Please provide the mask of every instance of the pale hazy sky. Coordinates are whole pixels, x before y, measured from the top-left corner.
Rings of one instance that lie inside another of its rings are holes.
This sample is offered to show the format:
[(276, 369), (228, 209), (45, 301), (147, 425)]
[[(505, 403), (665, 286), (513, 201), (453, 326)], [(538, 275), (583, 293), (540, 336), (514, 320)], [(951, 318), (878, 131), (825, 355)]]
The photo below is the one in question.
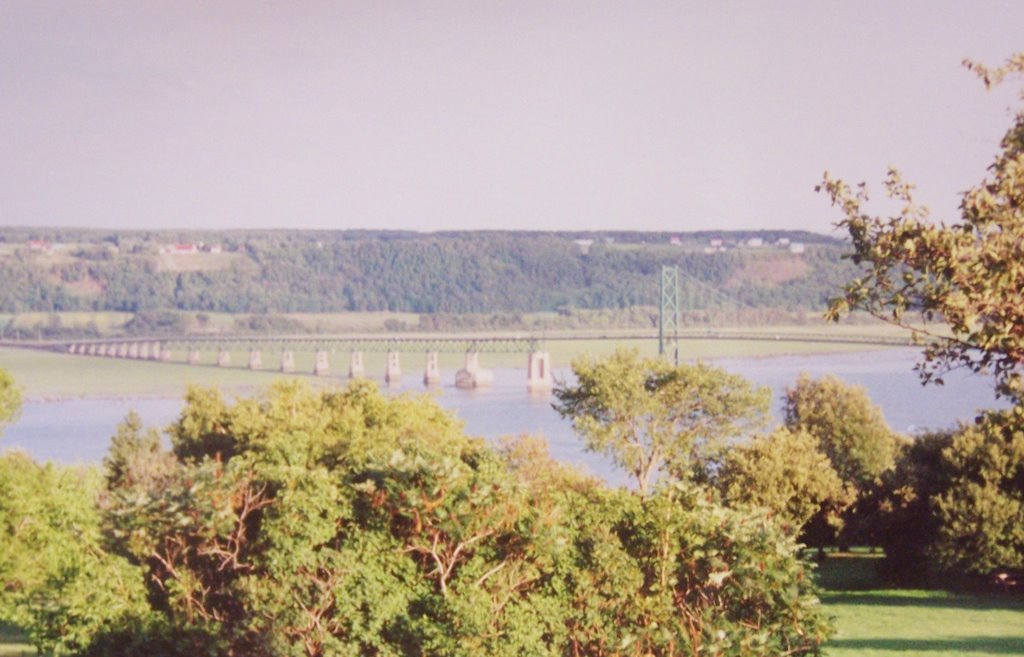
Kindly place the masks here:
[(1010, 120), (1015, 88), (989, 94), (959, 63), (966, 56), (996, 65), (1024, 46), (1024, 0), (794, 2), (634, 1), (301, 2), (0, 0), (0, 224), (117, 227), (261, 227), (441, 229), (622, 229), (667, 230), (787, 228), (827, 232), (838, 214), (812, 189), (826, 168), (848, 179), (878, 181), (891, 163), (903, 169), (938, 216), (955, 219), (959, 192), (981, 179)]

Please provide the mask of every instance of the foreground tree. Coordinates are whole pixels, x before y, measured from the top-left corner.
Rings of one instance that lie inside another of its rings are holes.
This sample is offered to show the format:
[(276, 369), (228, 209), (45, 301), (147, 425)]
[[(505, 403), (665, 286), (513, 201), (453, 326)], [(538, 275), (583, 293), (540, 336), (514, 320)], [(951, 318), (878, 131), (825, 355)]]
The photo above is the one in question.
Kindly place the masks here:
[(0, 368), (0, 433), (6, 425), (17, 417), (21, 407), (21, 392), (12, 376), (4, 370)]
[(799, 535), (805, 524), (818, 513), (828, 518), (838, 515), (849, 503), (849, 494), (826, 455), (819, 450), (818, 440), (806, 432), (781, 428), (770, 434), (756, 437), (748, 443), (734, 447), (726, 456), (716, 484), (724, 500), (731, 506), (747, 505), (765, 508), (791, 535)]
[[(1021, 369), (1024, 364), (1024, 245), (1024, 113), (1018, 113), (1001, 143), (1002, 150), (990, 168), (991, 176), (962, 196), (960, 221), (949, 226), (930, 221), (927, 210), (913, 201), (913, 186), (903, 181), (899, 171), (890, 170), (884, 185), (890, 197), (903, 205), (897, 215), (885, 218), (868, 215), (863, 208), (868, 195), (863, 184), (855, 191), (846, 183), (827, 174), (820, 187), (844, 213), (839, 226), (849, 231), (854, 251), (851, 258), (867, 272), (847, 285), (842, 297), (833, 301), (828, 314), (835, 319), (850, 309), (858, 309), (929, 339), (921, 369), (924, 380), (941, 383), (943, 374), (954, 368), (993, 372), (998, 393), (1019, 401), (1022, 393)], [(991, 70), (974, 62), (966, 65), (980, 75), (987, 88), (1024, 71), (1024, 53), (1011, 57), (1003, 67)]]
[[(915, 332), (928, 340), (919, 368), (924, 382), (942, 383), (942, 376), (955, 367), (993, 374), (996, 394), (1013, 402), (1008, 411), (983, 415), (975, 427), (960, 431), (942, 451), (938, 471), (949, 485), (929, 509), (935, 524), (924, 523), (938, 538), (925, 550), (942, 569), (980, 573), (1002, 568), (1021, 568), (1024, 543), (1019, 527), (1024, 526), (1024, 380), (1024, 297), (1024, 112), (1018, 112), (1001, 143), (1001, 151), (989, 168), (990, 176), (962, 196), (960, 220), (950, 225), (931, 222), (925, 209), (914, 202), (911, 186), (893, 169), (884, 183), (889, 196), (902, 205), (896, 216), (882, 218), (865, 213), (866, 189), (862, 184), (857, 191), (826, 173), (821, 188), (844, 213), (840, 224), (851, 234), (854, 261), (865, 268), (865, 273), (847, 285), (842, 297), (832, 302), (829, 313), (834, 319), (850, 309), (858, 309)], [(1016, 54), (995, 70), (969, 61), (965, 65), (980, 76), (987, 88), (1024, 72), (1024, 54)], [(910, 498), (918, 499), (929, 491), (924, 487)]]
[(955, 474), (944, 457), (944, 452), (952, 445), (956, 431), (942, 431), (918, 435), (913, 441), (902, 448), (893, 470), (885, 474), (877, 496), (877, 537), (885, 552), (882, 573), (887, 578), (900, 584), (919, 584), (925, 581), (939, 569), (931, 567), (935, 563), (931, 552), (937, 541), (941, 523), (939, 519), (936, 504), (938, 500), (951, 486)]
[(708, 464), (718, 459), (727, 440), (764, 424), (771, 393), (767, 388), (755, 388), (744, 378), (703, 363), (675, 366), (658, 359), (642, 359), (635, 350), (619, 350), (604, 360), (583, 358), (573, 361), (576, 384), (562, 383), (555, 388), (556, 410), (563, 416), (571, 419), (575, 430), (582, 436), (588, 450), (605, 454), (634, 478), (641, 496), (649, 494), (654, 475), (663, 469), (679, 479), (706, 478)]
[(893, 465), (899, 439), (885, 421), (880, 408), (871, 402), (864, 387), (850, 385), (831, 375), (815, 380), (802, 373), (795, 385), (785, 391), (784, 422), (791, 430), (807, 432), (817, 440), (819, 448), (828, 458), (832, 466), (846, 484), (855, 489), (862, 489)]
[(973, 427), (966, 428), (955, 435), (949, 447), (943, 451), (944, 470), (955, 473), (951, 484), (936, 500), (938, 536), (931, 549), (931, 555), (939, 567), (948, 572), (960, 572), (979, 575), (1007, 570), (1024, 571), (1024, 428), (1017, 413), (1011, 412), (989, 412)]
[(82, 654), (113, 631), (135, 631), (146, 625), (150, 618), (141, 569), (104, 550), (101, 514), (95, 503), (101, 484), (100, 478), (90, 471), (34, 463), (28, 456), (17, 452), (0, 454), (0, 622), (13, 624), (26, 630), (31, 641), (46, 654)]
[[(10, 544), (17, 559), (32, 563), (35, 552), (64, 556), (43, 577), (8, 579), (18, 590), (0, 592), (0, 619), (16, 620), (46, 647), (87, 654), (240, 655), (251, 657), (358, 655), (674, 657), (697, 654), (765, 656), (817, 653), (830, 630), (816, 603), (812, 580), (794, 542), (763, 514), (734, 511), (692, 495), (692, 487), (666, 485), (645, 499), (625, 489), (613, 490), (552, 461), (539, 441), (521, 438), (497, 451), (463, 434), (457, 422), (428, 399), (386, 398), (370, 384), (356, 383), (342, 392), (317, 392), (302, 384), (281, 384), (253, 398), (225, 404), (215, 392), (194, 390), (172, 430), (176, 455), (172, 468), (159, 459), (146, 432), (132, 420), (122, 425), (110, 458), (99, 506), (83, 488), (61, 488), (62, 477), (37, 476), (41, 469), (11, 466), (32, 476), (34, 486), (0, 497), (0, 521), (11, 500), (29, 510), (31, 531), (12, 543), (0, 540), (0, 556)], [(2, 530), (26, 525), (24, 512)], [(21, 479), (7, 476), (0, 458), (0, 484)], [(44, 643), (57, 630), (66, 643)], [(93, 471), (91, 487), (105, 479)]]

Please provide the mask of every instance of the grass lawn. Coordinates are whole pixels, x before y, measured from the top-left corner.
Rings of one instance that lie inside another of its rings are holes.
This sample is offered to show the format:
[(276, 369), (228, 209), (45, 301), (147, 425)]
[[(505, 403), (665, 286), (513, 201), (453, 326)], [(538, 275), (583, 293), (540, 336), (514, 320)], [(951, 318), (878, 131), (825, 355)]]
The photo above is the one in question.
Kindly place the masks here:
[(34, 648), (26, 642), (24, 636), (13, 628), (0, 623), (0, 657), (17, 657), (28, 656), (37, 654)]
[(824, 607), (835, 619), (837, 634), (826, 647), (825, 654), (829, 657), (952, 657), (962, 655), (973, 657), (1024, 655), (1024, 597), (995, 594), (979, 595), (915, 589), (901, 590), (880, 588), (873, 571), (878, 555), (833, 555), (821, 567), (819, 579), (826, 591), (823, 596)]

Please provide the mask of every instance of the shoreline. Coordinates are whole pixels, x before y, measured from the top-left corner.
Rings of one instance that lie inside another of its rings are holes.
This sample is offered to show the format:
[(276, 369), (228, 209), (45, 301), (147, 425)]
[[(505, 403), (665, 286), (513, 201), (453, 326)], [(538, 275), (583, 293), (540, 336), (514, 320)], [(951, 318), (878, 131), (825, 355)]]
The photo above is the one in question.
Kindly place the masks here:
[[(184, 387), (177, 393), (167, 392), (113, 393), (78, 394), (44, 393), (24, 394), (23, 404), (40, 405), (73, 401), (177, 400), (183, 399)], [(918, 350), (918, 347), (871, 346), (861, 350), (849, 351), (821, 350), (785, 353), (718, 356), (707, 358), (685, 359), (682, 362), (695, 362), (718, 363), (725, 361), (762, 361), (789, 358), (816, 358), (824, 356), (836, 356), (902, 350)], [(228, 396), (250, 396), (267, 385), (243, 384), (241, 385), (212, 385)], [(290, 373), (286, 378), (311, 379), (325, 386), (335, 385), (343, 387), (349, 383), (348, 377), (331, 379), (303, 373)], [(383, 389), (387, 388), (382, 379), (372, 377), (367, 379), (376, 383)], [(564, 373), (569, 371), (571, 366), (567, 364), (561, 367), (556, 367), (553, 371)], [(402, 392), (421, 392), (428, 389), (422, 386), (422, 390), (402, 389)], [(510, 370), (515, 368), (498, 367), (493, 370)], [(448, 371), (454, 376), (454, 370), (441, 370)]]

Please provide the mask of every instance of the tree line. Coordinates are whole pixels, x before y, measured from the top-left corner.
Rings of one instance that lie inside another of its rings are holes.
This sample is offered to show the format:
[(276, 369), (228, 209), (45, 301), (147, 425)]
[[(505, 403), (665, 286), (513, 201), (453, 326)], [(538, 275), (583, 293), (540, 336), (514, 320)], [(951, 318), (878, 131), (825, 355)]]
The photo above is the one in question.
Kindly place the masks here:
[[(166, 265), (157, 250), (166, 236), (159, 233), (124, 234), (90, 246), (102, 233), (68, 231), (28, 233), (78, 241), (75, 248), (50, 256), (29, 250), (20, 240), (25, 230), (0, 229), (0, 237), (17, 247), (0, 258), (0, 277), (7, 283), (0, 291), (0, 312), (95, 310), (131, 312), (161, 310), (249, 313), (393, 311), (433, 314), (554, 311), (568, 309), (617, 309), (658, 304), (657, 275), (663, 265), (680, 267), (682, 309), (691, 311), (752, 308), (823, 309), (835, 285), (849, 278), (854, 270), (842, 259), (843, 243), (819, 236), (804, 254), (795, 255), (777, 247), (743, 248), (708, 255), (697, 248), (658, 242), (605, 242), (597, 234), (588, 238), (595, 242), (584, 250), (565, 233), (540, 234), (479, 231), (449, 234), (326, 233), (287, 231), (235, 235), (225, 259), (212, 267), (189, 271)], [(764, 267), (793, 267), (792, 275), (773, 282), (748, 271), (759, 262)], [(225, 235), (199, 233), (191, 237), (207, 244)], [(201, 253), (178, 257), (198, 262), (213, 255)], [(729, 238), (740, 243), (743, 233)]]

